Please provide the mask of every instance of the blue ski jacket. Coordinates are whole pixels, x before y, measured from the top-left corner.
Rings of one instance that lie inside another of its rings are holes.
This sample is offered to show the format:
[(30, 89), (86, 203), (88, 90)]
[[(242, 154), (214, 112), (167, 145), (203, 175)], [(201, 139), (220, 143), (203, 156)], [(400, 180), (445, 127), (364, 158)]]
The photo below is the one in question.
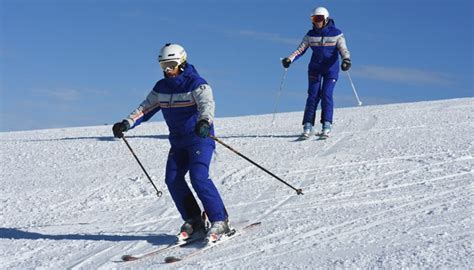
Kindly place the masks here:
[(350, 59), (350, 54), (347, 48), (344, 36), (341, 30), (336, 27), (333, 19), (329, 19), (325, 27), (319, 29), (313, 26), (313, 29), (309, 30), (298, 47), (288, 58), (293, 62), (302, 56), (309, 47), (313, 50), (308, 69), (324, 74), (331, 74), (331, 77), (337, 79), (339, 71), (339, 58), (338, 53), (341, 55), (342, 59)]
[(215, 146), (215, 142), (211, 138), (202, 139), (194, 133), (195, 126), (198, 121), (204, 119), (208, 121), (211, 125), (211, 134), (214, 135), (214, 131), (213, 124), (215, 105), (211, 88), (191, 64), (186, 64), (182, 73), (173, 78), (164, 78), (158, 81), (147, 97), (126, 119), (129, 122), (131, 129), (148, 120), (161, 109), (169, 130), (169, 139), (172, 146), (181, 147), (185, 147), (198, 143), (208, 143)]

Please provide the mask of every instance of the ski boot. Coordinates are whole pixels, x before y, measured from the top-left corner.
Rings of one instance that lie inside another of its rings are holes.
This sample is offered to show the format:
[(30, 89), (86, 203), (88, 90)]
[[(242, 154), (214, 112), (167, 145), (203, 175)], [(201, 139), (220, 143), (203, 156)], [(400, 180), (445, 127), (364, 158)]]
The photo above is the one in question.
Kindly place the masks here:
[(311, 135), (313, 131), (313, 126), (312, 124), (308, 122), (309, 123), (305, 123), (303, 127), (303, 132), (300, 136), (300, 139), (303, 140), (308, 139)]
[(190, 238), (199, 237), (204, 237), (206, 234), (207, 229), (206, 222), (206, 218), (200, 217), (192, 219), (190, 219), (186, 220), (180, 229), (180, 232), (177, 237), (179, 242), (186, 241), (190, 239)]
[(212, 222), (212, 224), (208, 232), (207, 231), (207, 236), (206, 238), (208, 243), (213, 244), (211, 243), (215, 243), (224, 236), (229, 236), (236, 232), (235, 231), (235, 230), (230, 227), (228, 219), (223, 221), (218, 221)]
[(331, 133), (331, 130), (332, 126), (330, 122), (326, 121), (325, 121), (322, 126), (322, 130), (320, 134), (320, 138), (323, 139), (324, 139), (328, 138), (330, 133)]

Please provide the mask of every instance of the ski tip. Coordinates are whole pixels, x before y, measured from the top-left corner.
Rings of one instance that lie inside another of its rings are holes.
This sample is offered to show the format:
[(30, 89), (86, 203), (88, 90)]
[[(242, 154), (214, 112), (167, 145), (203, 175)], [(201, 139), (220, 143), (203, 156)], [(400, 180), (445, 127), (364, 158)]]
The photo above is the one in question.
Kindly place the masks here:
[(296, 142), (305, 141), (309, 139), (309, 137), (303, 136), (299, 136), (298, 138), (294, 140)]
[(123, 255), (121, 259), (124, 261), (132, 261), (137, 260), (137, 258), (131, 255)]
[(164, 259), (165, 263), (172, 263), (180, 261), (182, 259), (173, 256), (169, 256)]

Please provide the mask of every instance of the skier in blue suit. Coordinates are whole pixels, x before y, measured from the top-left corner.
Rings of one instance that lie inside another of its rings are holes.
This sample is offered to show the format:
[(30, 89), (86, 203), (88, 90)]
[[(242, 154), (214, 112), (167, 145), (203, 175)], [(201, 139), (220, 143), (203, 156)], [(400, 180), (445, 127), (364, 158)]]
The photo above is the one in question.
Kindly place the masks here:
[[(227, 213), (222, 199), (215, 185), (209, 177), (209, 168), (213, 152), (215, 148), (215, 142), (208, 135), (214, 135), (213, 125), (215, 105), (211, 88), (191, 64), (187, 63), (187, 55), (183, 47), (177, 44), (167, 44), (161, 49), (158, 61), (164, 72), (164, 78), (158, 81), (145, 100), (126, 119), (113, 125), (113, 132), (115, 137), (121, 138), (124, 132), (148, 120), (161, 109), (169, 130), (169, 139), (171, 146), (167, 160), (165, 181), (177, 208), (184, 222), (177, 237), (186, 241), (194, 232), (207, 233), (208, 240), (215, 242), (224, 234), (230, 232)], [(202, 204), (211, 224), (211, 228), (206, 232), (205, 221), (202, 217), (200, 208), (194, 196), (185, 180), (185, 176), (188, 170), (192, 186)]]
[(284, 68), (288, 68), (292, 62), (296, 60), (304, 54), (309, 47), (313, 50), (310, 62), (308, 66), (308, 78), (309, 84), (308, 89), (308, 93), (303, 120), (303, 132), (302, 136), (308, 138), (313, 131), (317, 106), (320, 100), (322, 109), (321, 118), (322, 130), (320, 135), (328, 136), (331, 131), (333, 120), (333, 111), (334, 107), (333, 98), (333, 90), (338, 79), (339, 69), (339, 53), (342, 59), (341, 69), (346, 72), (351, 66), (350, 54), (347, 48), (343, 33), (334, 25), (334, 20), (329, 17), (329, 13), (325, 7), (319, 7), (312, 10), (311, 17), (313, 28), (307, 32), (297, 50), (288, 57), (282, 60), (282, 64)]

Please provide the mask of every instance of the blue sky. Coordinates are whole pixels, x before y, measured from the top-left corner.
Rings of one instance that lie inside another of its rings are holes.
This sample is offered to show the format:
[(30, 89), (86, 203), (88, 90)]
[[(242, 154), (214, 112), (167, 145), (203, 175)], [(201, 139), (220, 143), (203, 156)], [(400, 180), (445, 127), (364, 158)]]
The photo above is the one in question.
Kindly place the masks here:
[[(216, 117), (222, 117), (272, 113), (283, 72), (279, 59), (292, 53), (310, 27), (309, 13), (315, 6), (325, 6), (338, 27), (344, 32), (352, 57), (353, 67), (350, 72), (361, 100), (367, 105), (442, 99), (474, 96), (473, 77), (473, 5), (471, 0), (440, 1), (436, 0), (299, 1), (295, 0), (167, 1), (53, 0), (0, 0), (0, 131), (8, 131), (110, 124), (120, 120), (138, 106), (162, 74), (156, 60), (159, 50), (165, 43), (172, 42), (182, 44), (188, 52), (188, 61), (192, 63), (213, 88), (216, 101)], [(279, 105), (279, 112), (302, 111), (305, 103), (307, 84), (306, 71), (310, 55), (310, 51), (292, 65), (288, 71)], [(335, 90), (335, 108), (357, 105), (347, 78), (342, 72)], [(163, 120), (159, 112), (153, 120)]]

